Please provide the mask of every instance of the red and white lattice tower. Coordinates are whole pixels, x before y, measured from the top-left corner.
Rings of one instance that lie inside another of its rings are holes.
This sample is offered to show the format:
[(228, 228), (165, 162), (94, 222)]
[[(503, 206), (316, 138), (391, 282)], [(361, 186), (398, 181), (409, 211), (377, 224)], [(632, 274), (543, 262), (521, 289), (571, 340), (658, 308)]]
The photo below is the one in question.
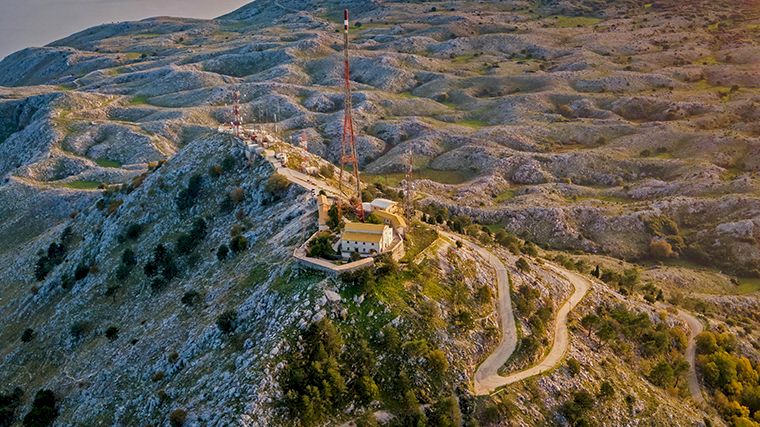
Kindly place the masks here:
[(344, 11), (344, 93), (344, 116), (341, 145), (339, 188), (342, 193), (344, 184), (343, 175), (346, 165), (351, 165), (355, 188), (355, 201), (354, 199), (356, 214), (360, 220), (364, 220), (364, 211), (361, 196), (361, 184), (359, 173), (355, 136), (352, 117), (352, 111), (349, 58), (349, 43), (348, 32), (349, 28), (348, 11), (346, 8)]
[(233, 94), (233, 120), (231, 124), (234, 136), (240, 137), (241, 133), (242, 119), (240, 111), (240, 92), (236, 90)]

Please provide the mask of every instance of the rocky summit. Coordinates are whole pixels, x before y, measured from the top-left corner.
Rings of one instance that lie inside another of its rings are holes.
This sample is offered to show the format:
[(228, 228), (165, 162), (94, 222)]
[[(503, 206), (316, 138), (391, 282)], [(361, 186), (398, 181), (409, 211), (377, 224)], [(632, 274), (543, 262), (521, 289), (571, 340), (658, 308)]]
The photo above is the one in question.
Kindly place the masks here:
[[(258, 0), (213, 21), (165, 17), (95, 26), (42, 47), (17, 51), (0, 62), (0, 426), (267, 425), (597, 425), (760, 426), (760, 5), (757, 1), (509, 0), (500, 1)], [(376, 258), (372, 267), (337, 276), (299, 264), (292, 254), (317, 232), (317, 190), (334, 184), (345, 120), (343, 10), (348, 8), (351, 102), (363, 196), (404, 201), (404, 190), (414, 189), (403, 258)], [(244, 125), (276, 138), (277, 161), (224, 129), (234, 120), (233, 98), (237, 92)], [(308, 180), (289, 173), (307, 163), (321, 172)]]

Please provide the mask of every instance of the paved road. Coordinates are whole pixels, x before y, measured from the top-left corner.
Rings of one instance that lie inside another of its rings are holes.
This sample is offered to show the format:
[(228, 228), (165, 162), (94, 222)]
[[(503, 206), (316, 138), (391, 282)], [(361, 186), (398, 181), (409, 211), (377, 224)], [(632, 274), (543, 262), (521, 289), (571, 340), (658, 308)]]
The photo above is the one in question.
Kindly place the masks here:
[(279, 162), (275, 160), (274, 161), (270, 160), (276, 169), (276, 172), (286, 177), (291, 182), (313, 191), (317, 191), (324, 190), (327, 195), (331, 197), (336, 197), (345, 198), (339, 190), (325, 183), (319, 178), (315, 178), (303, 173), (287, 168), (278, 165)]
[(484, 248), (458, 236), (442, 231), (440, 233), (454, 241), (459, 241), (473, 249), (489, 262), (496, 272), (498, 295), (498, 302), (497, 307), (500, 319), (502, 335), (498, 346), (476, 370), (474, 382), (476, 395), (488, 394), (494, 389), (500, 386), (501, 377), (497, 374), (499, 369), (514, 352), (517, 342), (517, 336), (515, 319), (511, 303), (511, 295), (507, 270), (500, 259)]
[(679, 309), (678, 312), (678, 317), (687, 324), (690, 331), (689, 335), (689, 339), (686, 351), (686, 358), (689, 364), (688, 383), (688, 389), (694, 401), (698, 404), (704, 404), (705, 402), (700, 386), (696, 371), (696, 343), (695, 339), (697, 335), (703, 331), (703, 324), (695, 317), (689, 313)]

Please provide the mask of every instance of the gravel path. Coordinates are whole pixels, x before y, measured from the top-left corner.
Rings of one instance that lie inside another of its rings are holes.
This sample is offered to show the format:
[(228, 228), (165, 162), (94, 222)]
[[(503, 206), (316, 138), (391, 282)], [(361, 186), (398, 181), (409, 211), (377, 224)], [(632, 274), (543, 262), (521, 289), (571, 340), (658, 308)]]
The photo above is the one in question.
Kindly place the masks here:
[[(516, 343), (516, 335), (514, 318), (509, 297), (508, 282), (503, 264), (494, 256), (484, 249), (467, 242), (483, 255), (497, 269), (497, 279), (501, 282), (501, 273), (505, 282), (504, 291), (500, 283), (499, 290), (499, 310), (502, 321), (502, 340), (499, 346), (476, 371), (475, 378), (475, 394), (480, 395), (489, 394), (499, 388), (551, 370), (563, 360), (569, 345), (569, 333), (567, 327), (567, 320), (569, 313), (583, 298), (591, 287), (591, 281), (580, 275), (560, 268), (547, 263), (548, 267), (556, 273), (564, 277), (574, 285), (574, 292), (558, 311), (554, 331), (554, 340), (549, 353), (540, 363), (527, 369), (504, 376), (498, 375), (498, 370), (506, 361), (515, 349)], [(507, 294), (505, 299), (502, 294)]]
[(686, 358), (689, 364), (688, 383), (688, 389), (694, 401), (700, 405), (705, 403), (701, 390), (696, 370), (696, 343), (695, 339), (697, 335), (703, 331), (703, 324), (695, 317), (689, 313), (679, 309), (678, 312), (678, 317), (687, 324), (690, 331), (689, 335), (689, 339), (686, 351)]

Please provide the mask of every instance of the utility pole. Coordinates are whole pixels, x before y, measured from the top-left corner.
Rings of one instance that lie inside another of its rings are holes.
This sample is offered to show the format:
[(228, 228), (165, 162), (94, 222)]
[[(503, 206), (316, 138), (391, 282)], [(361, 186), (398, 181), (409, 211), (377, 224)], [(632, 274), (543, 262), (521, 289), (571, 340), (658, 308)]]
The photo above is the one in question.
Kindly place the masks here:
[(234, 118), (232, 123), (233, 133), (236, 137), (240, 137), (240, 131), (242, 123), (242, 118), (240, 112), (240, 104), (239, 106), (240, 98), (240, 92), (236, 90), (233, 94), (233, 102), (234, 100), (233, 109), (233, 114)]
[(404, 214), (407, 220), (411, 221), (415, 214), (414, 203), (414, 185), (412, 181), (413, 167), (413, 156), (412, 145), (409, 143), (408, 151), (407, 168), (404, 185), (404, 193), (403, 208)]
[(352, 108), (350, 78), (349, 53), (349, 41), (348, 32), (349, 28), (348, 9), (344, 9), (344, 14), (344, 116), (341, 145), (339, 188), (343, 193), (343, 175), (346, 165), (352, 166), (352, 173), (355, 183), (355, 208), (358, 218), (363, 221), (364, 217), (364, 211), (362, 203), (361, 188), (354, 130), (352, 116)]

